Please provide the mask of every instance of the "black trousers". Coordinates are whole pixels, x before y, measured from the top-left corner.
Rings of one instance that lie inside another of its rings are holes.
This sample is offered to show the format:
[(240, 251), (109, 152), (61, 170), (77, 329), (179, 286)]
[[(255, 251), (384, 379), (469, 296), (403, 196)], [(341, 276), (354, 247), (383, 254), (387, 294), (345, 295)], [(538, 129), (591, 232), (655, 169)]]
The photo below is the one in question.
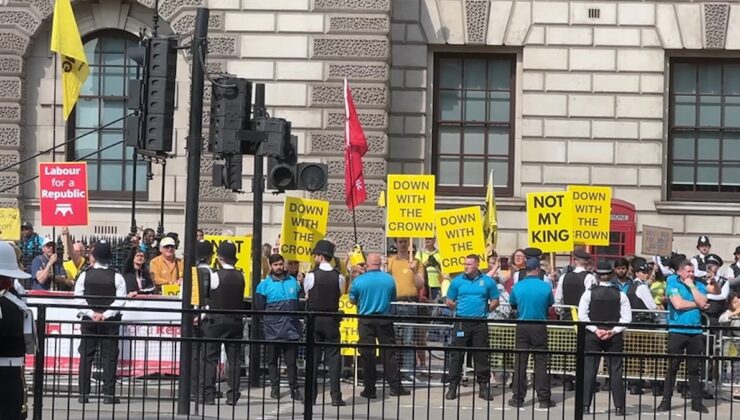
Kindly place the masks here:
[[(615, 408), (625, 408), (625, 393), (624, 384), (622, 380), (623, 370), (623, 360), (619, 357), (605, 357), (609, 372), (610, 388)], [(588, 331), (585, 338), (585, 350), (588, 352), (613, 352), (617, 353), (623, 351), (624, 343), (623, 334), (617, 334), (607, 340), (600, 340), (595, 333)], [(598, 367), (602, 356), (588, 356), (585, 358), (584, 377), (584, 402), (589, 407), (593, 397), (597, 374)]]
[[(489, 347), (488, 328), (486, 320), (477, 320), (475, 321), (458, 322), (453, 330), (452, 347)], [(476, 380), (479, 384), (488, 384), (490, 380), (490, 372), (489, 353), (480, 351), (473, 353), (474, 365)], [(450, 361), (450, 385), (459, 385), (462, 375), (462, 370), (464, 351), (452, 351)]]
[[(672, 355), (685, 353), (688, 355), (700, 355), (704, 354), (704, 336), (701, 334), (690, 334), (668, 333), (668, 354)], [(702, 396), (701, 369), (701, 359), (686, 359), (687, 372), (690, 392), (692, 403), (696, 404), (701, 403)], [(681, 362), (681, 358), (674, 358), (669, 361), (669, 366), (666, 376), (663, 395), (663, 400), (669, 400), (672, 396), (675, 384), (676, 376)]]
[[(323, 352), (325, 366), (328, 368), (330, 384), (331, 399), (341, 399), (340, 382), (341, 361), (339, 347), (328, 345), (326, 346), (316, 346), (314, 353), (314, 373), (313, 378), (314, 399), (318, 393), (318, 366)], [(334, 317), (318, 316), (315, 321), (314, 338), (315, 342), (335, 343), (340, 344), (340, 333), (339, 328), (340, 320)]]
[(298, 388), (297, 379), (297, 353), (298, 345), (291, 343), (278, 343), (267, 346), (268, 366), (268, 375), (271, 382), (272, 389), (279, 389), (280, 383), (280, 375), (279, 362), (280, 356), (282, 353), (287, 369), (287, 376), (290, 389), (293, 390)]
[[(515, 346), (517, 350), (548, 350), (548, 338), (546, 325), (517, 325)], [(534, 382), (539, 402), (549, 400), (551, 395), (549, 382), (549, 378), (547, 373), (548, 355), (543, 353), (534, 354)], [(517, 353), (515, 358), (516, 362), (513, 381), (513, 399), (521, 401), (525, 399), (527, 392), (527, 382), (526, 371), (530, 353), (524, 352)]]
[[(192, 343), (191, 364), (191, 379), (190, 386), (192, 399), (197, 399), (202, 392), (202, 383), (201, 378), (204, 373), (205, 363), (204, 359), (205, 355), (205, 343), (201, 342)], [(193, 338), (203, 338), (203, 329), (200, 323), (193, 326)]]
[[(119, 315), (104, 321), (93, 321), (88, 317), (82, 317), (81, 332), (83, 336), (78, 350), (81, 358), (79, 372), (79, 392), (83, 395), (90, 395), (90, 379), (92, 366), (99, 344), (100, 350), (103, 384), (102, 389), (104, 395), (110, 396), (114, 395), (116, 377), (117, 359), (119, 354), (118, 341), (120, 326), (111, 322), (121, 321), (121, 316)], [(89, 337), (91, 336), (106, 336), (104, 337)]]
[[(204, 321), (203, 330), (203, 337), (211, 339), (241, 339), (243, 335), (243, 323), (240, 317), (219, 315), (211, 317), (207, 317)], [(202, 382), (202, 392), (204, 400), (211, 400), (215, 398), (216, 392), (216, 370), (220, 358), (222, 342), (218, 341), (206, 342), (205, 349)], [(227, 357), (227, 382), (230, 389), (227, 393), (227, 398), (239, 397), (240, 365), (239, 356), (241, 352), (241, 345), (234, 343), (224, 343)]]
[(23, 403), (23, 394), (25, 391), (23, 387), (22, 373), (22, 368), (18, 367), (0, 367), (0, 419), (5, 420), (21, 420), (22, 416), (21, 414)]
[[(360, 344), (369, 344), (376, 345), (376, 340), (382, 345), (392, 345), (396, 344), (395, 334), (393, 322), (389, 320), (360, 319), (358, 328)], [(376, 367), (377, 363), (376, 352), (376, 348), (368, 348), (360, 348), (360, 355), (362, 359), (363, 373), (363, 380), (365, 389), (372, 391), (376, 389), (376, 384), (377, 374)], [(389, 382), (391, 388), (401, 388), (400, 372), (397, 361), (397, 351), (394, 349), (385, 349), (381, 351), (385, 379)]]

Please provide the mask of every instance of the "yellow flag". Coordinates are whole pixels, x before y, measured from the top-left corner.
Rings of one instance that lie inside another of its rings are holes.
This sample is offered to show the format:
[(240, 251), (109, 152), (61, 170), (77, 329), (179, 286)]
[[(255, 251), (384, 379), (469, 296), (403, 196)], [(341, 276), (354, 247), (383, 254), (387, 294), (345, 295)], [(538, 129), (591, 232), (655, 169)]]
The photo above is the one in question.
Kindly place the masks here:
[(377, 202), (377, 207), (382, 208), (383, 208), (386, 206), (385, 201), (385, 191), (383, 190), (381, 190)]
[(70, 0), (55, 0), (51, 41), (51, 50), (61, 55), (63, 108), (63, 116), (66, 121), (78, 99), (80, 90), (89, 74), (88, 62), (86, 57), (81, 38), (71, 5)]
[(494, 189), (494, 174), (492, 169), (489, 174), (486, 195), (486, 204), (485, 215), (483, 221), (483, 227), (486, 244), (487, 254), (490, 255), (495, 249), (497, 241), (497, 228), (496, 207)]

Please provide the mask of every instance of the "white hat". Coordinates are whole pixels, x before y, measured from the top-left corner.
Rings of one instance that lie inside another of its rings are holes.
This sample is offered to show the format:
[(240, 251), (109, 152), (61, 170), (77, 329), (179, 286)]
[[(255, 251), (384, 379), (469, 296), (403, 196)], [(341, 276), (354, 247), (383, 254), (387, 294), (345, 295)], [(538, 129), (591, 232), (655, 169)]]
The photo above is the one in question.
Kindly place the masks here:
[(31, 275), (20, 270), (17, 262), (15, 250), (11, 244), (3, 241), (4, 242), (0, 242), (0, 276), (10, 277), (16, 279), (27, 279), (31, 277)]
[(166, 237), (162, 238), (159, 244), (160, 249), (161, 248), (167, 246), (175, 246), (176, 244), (173, 238), (169, 237)]
[(47, 245), (51, 243), (55, 245), (56, 245), (52, 239), (47, 237), (44, 237), (42, 241), (42, 248)]

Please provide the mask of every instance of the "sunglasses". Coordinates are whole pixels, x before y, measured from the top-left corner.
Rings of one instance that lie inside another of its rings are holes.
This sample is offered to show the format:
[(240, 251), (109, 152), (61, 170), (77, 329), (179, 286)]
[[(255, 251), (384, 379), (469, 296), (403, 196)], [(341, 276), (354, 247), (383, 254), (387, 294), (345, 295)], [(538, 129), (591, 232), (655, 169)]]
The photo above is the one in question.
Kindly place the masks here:
[(163, 246), (163, 248), (168, 249), (173, 249), (176, 247), (173, 245), (165, 245), (167, 246)]

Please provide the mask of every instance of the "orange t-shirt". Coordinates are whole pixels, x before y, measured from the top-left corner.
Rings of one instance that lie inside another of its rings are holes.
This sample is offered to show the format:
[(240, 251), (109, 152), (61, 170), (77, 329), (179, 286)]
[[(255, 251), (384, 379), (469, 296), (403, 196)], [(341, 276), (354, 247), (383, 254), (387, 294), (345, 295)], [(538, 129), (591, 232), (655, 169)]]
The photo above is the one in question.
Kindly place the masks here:
[(423, 267), (420, 261), (416, 259), (417, 263), (417, 267), (416, 271), (410, 269), (408, 258), (401, 259), (396, 256), (393, 256), (388, 259), (387, 268), (388, 266), (388, 273), (394, 278), (396, 286), (397, 298), (414, 298), (418, 296), (418, 294), (414, 278), (416, 274), (421, 274), (421, 270)]
[(183, 261), (180, 259), (176, 259), (175, 263), (167, 263), (161, 255), (152, 259), (149, 264), (149, 268), (153, 281), (157, 285), (172, 284), (177, 282), (180, 279), (184, 276)]

